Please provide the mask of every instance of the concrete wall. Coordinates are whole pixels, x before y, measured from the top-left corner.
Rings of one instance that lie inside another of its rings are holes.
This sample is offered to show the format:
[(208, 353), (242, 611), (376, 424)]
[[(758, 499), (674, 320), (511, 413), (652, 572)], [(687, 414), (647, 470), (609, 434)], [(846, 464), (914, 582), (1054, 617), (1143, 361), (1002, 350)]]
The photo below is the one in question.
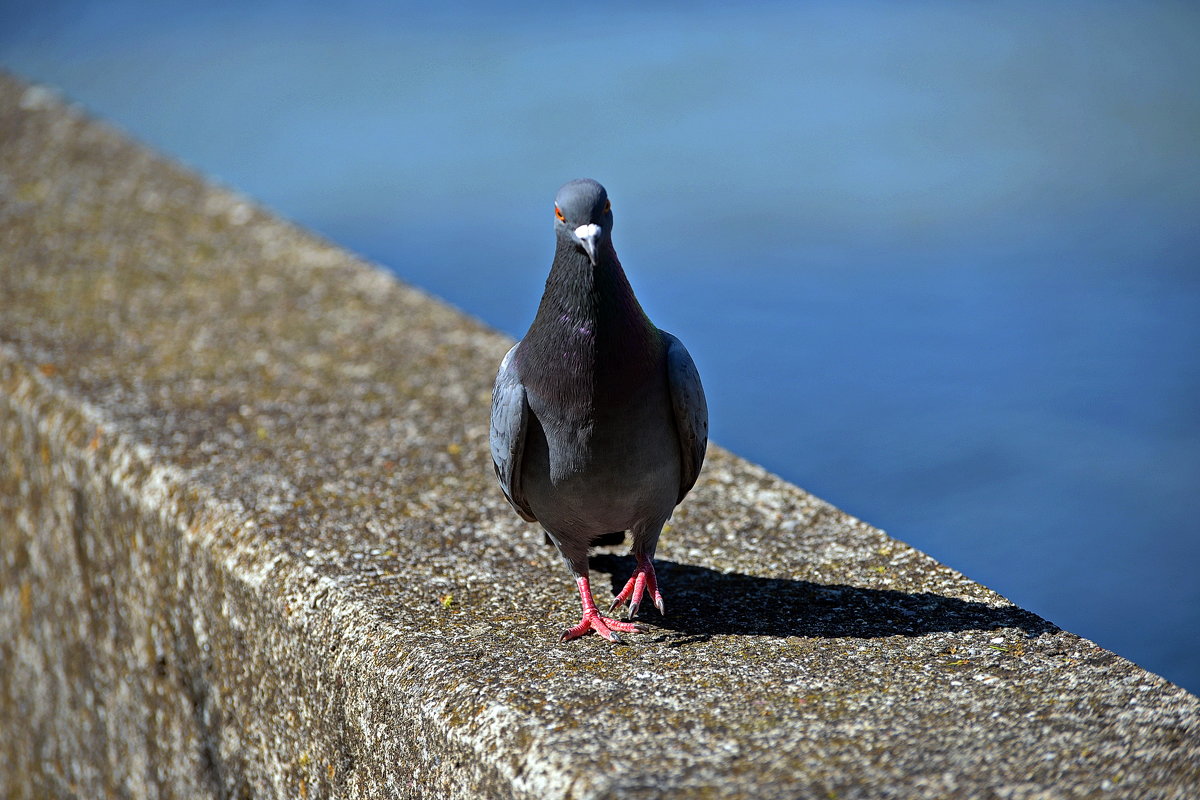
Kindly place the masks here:
[[(537, 529), (519, 522), (494, 485), (486, 444), (488, 394), (495, 367), (509, 342), (470, 319), (86, 118), (45, 90), (0, 75), (0, 797), (654, 797), (662, 795), (740, 797), (1195, 797), (1200, 780), (1200, 699), (1025, 611), (919, 552), (715, 447), (695, 493), (677, 513), (660, 549), (659, 571), (670, 614), (625, 648), (592, 637), (560, 646), (556, 634), (579, 613), (571, 582)], [(617, 549), (596, 555), (593, 582), (601, 592), (627, 577), (632, 561)]]

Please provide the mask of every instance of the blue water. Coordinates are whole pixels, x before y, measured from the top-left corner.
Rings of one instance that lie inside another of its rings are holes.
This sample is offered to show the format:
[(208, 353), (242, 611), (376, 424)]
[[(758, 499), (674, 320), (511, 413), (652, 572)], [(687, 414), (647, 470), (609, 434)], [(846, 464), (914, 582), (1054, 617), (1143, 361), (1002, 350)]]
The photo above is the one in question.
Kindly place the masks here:
[(586, 174), (606, 182), (615, 205), (617, 247), (644, 305), (657, 323), (685, 339), (706, 380), (716, 440), (933, 555), (1025, 606), (1195, 691), (1200, 690), (1200, 69), (1200, 9), (1185, 3), (846, 3), (720, 5), (611, 3), (592, 8), (478, 3), (425, 8), (393, 3), (142, 3), (114, 0), (0, 6), (0, 63), (62, 91), (137, 136), (518, 336), (534, 312), (551, 253), (551, 198), (562, 181)]

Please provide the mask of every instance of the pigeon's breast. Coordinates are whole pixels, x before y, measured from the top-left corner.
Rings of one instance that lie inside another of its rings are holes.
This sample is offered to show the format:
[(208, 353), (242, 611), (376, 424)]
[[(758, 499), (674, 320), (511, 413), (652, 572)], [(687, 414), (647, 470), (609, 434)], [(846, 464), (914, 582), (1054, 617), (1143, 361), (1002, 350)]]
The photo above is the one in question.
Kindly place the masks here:
[(618, 402), (605, 403), (605, 411), (567, 409), (543, 402), (532, 392), (529, 398), (531, 417), (522, 470), (522, 483), (528, 503), (539, 521), (560, 536), (588, 537), (633, 527), (668, 516), (676, 501), (680, 477), (679, 446), (665, 381), (649, 381)]

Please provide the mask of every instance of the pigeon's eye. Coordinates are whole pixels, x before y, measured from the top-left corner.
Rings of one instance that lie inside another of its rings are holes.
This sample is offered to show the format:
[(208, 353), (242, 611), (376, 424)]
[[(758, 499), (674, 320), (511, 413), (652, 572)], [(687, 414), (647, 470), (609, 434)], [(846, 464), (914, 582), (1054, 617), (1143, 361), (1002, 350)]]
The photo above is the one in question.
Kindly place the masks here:
[(566, 222), (565, 216), (559, 207), (556, 204), (555, 209), (555, 215), (557, 220), (561, 222)]
[(606, 201), (606, 202), (603, 213), (607, 214), (611, 212), (611, 201), (607, 200)]

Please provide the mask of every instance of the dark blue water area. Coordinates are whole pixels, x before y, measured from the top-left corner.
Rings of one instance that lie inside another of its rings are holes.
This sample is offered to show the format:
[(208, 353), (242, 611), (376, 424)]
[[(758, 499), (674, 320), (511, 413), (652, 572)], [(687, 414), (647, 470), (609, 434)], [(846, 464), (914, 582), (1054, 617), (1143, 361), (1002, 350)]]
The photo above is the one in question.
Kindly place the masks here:
[(561, 6), (373, 3), (154, 4), (119, 1), (0, 5), (0, 64), (60, 89), (89, 110), (516, 337), (533, 315), (551, 255), (551, 198), (563, 180), (588, 174), (605, 182), (614, 201), (616, 245), (641, 301), (656, 323), (684, 338), (706, 381), (714, 439), (1054, 621), (1194, 690), (1200, 690), (1200, 94), (1200, 11), (1186, 3), (862, 3)]

